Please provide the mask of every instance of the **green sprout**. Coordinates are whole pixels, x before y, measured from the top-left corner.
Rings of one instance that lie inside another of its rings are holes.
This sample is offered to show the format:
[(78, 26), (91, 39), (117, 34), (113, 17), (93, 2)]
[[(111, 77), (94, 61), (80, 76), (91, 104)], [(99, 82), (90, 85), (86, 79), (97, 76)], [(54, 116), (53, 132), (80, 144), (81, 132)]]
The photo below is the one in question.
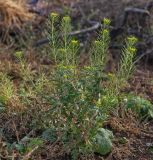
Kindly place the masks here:
[(51, 19), (56, 20), (57, 19), (59, 15), (56, 13), (51, 13), (50, 15)]
[(51, 55), (54, 59), (56, 64), (58, 59), (57, 58), (57, 47), (58, 41), (57, 43), (58, 39), (58, 33), (55, 26), (57, 21), (58, 21), (59, 15), (56, 13), (51, 13), (49, 19), (48, 24), (50, 29), (51, 27), (51, 30), (49, 30), (48, 39), (49, 39), (49, 43), (51, 47), (50, 46), (51, 50)]
[(136, 51), (137, 51), (135, 46), (137, 41), (137, 38), (132, 36), (128, 37), (126, 41), (126, 45), (123, 50), (121, 61), (120, 68), (118, 74), (120, 80), (124, 80), (123, 81), (128, 79), (133, 72), (134, 70), (134, 63), (133, 63), (135, 55), (136, 55)]
[[(108, 51), (110, 40), (110, 33), (109, 29), (103, 28), (100, 33), (98, 39), (94, 42), (91, 54), (91, 64), (94, 65), (98, 66), (102, 71), (103, 69), (106, 64), (107, 51)], [(108, 28), (110, 24), (110, 20), (108, 19), (104, 19), (104, 26), (105, 24)]]
[(106, 18), (103, 19), (103, 24), (109, 26), (111, 22), (110, 19)]
[(63, 34), (62, 38), (63, 36), (63, 44), (65, 52), (65, 54), (63, 58), (63, 62), (65, 65), (69, 65), (70, 63), (70, 58), (69, 60), (70, 55), (68, 54), (71, 54), (69, 51), (70, 46), (71, 38), (69, 35), (69, 33), (70, 33), (72, 29), (71, 24), (71, 20), (69, 16), (64, 16), (66, 17), (63, 17), (61, 25), (61, 29)]
[(22, 60), (23, 56), (23, 52), (22, 51), (18, 51), (15, 53), (15, 57), (20, 61)]

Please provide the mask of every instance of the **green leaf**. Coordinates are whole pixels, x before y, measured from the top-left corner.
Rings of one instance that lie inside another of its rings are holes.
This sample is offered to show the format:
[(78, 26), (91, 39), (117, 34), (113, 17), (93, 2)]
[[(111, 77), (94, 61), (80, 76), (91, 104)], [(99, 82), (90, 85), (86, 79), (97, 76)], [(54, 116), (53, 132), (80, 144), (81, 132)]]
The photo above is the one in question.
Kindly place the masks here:
[(112, 143), (111, 139), (113, 138), (113, 133), (110, 131), (106, 129), (102, 128), (100, 128), (97, 133), (93, 140), (93, 148), (95, 152), (101, 154), (101, 155), (105, 155), (109, 153), (110, 152), (111, 152), (112, 147)]
[(138, 96), (136, 97), (137, 96), (133, 97), (135, 96), (130, 96), (127, 98), (127, 102), (126, 104), (127, 108), (129, 108), (136, 112), (138, 114), (142, 117), (144, 117), (153, 118), (153, 106), (150, 101), (145, 99)]
[(153, 118), (153, 108), (150, 108), (148, 112), (149, 117), (152, 118)]
[(15, 148), (21, 153), (24, 153), (25, 152), (25, 148), (23, 144), (15, 144)]
[(27, 145), (26, 149), (27, 151), (31, 151), (34, 147), (39, 146), (41, 146), (43, 144), (43, 140), (39, 138), (31, 138), (29, 143)]
[(57, 137), (55, 129), (51, 128), (50, 128), (46, 130), (42, 133), (42, 138), (45, 140), (50, 141), (52, 143), (56, 141), (57, 139)]

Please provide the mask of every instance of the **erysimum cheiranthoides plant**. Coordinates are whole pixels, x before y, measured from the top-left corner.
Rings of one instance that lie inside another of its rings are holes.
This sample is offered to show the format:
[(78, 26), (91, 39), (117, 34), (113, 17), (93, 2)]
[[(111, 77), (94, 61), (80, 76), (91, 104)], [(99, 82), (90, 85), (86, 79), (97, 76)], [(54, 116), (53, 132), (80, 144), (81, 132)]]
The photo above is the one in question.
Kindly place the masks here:
[[(55, 61), (55, 65), (54, 69), (52, 73), (52, 80), (54, 89), (51, 95), (48, 99), (51, 105), (48, 115), (50, 120), (50, 127), (54, 128), (58, 132), (60, 136), (61, 140), (65, 146), (65, 148), (70, 150), (74, 159), (78, 159), (77, 158), (79, 154), (91, 154), (95, 152), (102, 154), (106, 154), (112, 150), (106, 147), (113, 144), (108, 140), (111, 136), (110, 132), (106, 130), (103, 130), (103, 123), (109, 115), (111, 109), (114, 109), (119, 103), (118, 97), (120, 94), (120, 90), (123, 83), (128, 79), (134, 68), (133, 64), (133, 60), (136, 50), (135, 48), (136, 38), (132, 37), (127, 38), (125, 47), (122, 53), (122, 57), (119, 70), (116, 74), (109, 74), (107, 80), (104, 77), (104, 68), (106, 64), (107, 51), (108, 51), (110, 39), (109, 31), (110, 21), (109, 19), (104, 19), (103, 24), (104, 27), (102, 29), (97, 40), (93, 42), (92, 48), (90, 56), (90, 63), (88, 66), (78, 67), (78, 51), (80, 46), (78, 41), (73, 39), (68, 34), (71, 30), (71, 21), (70, 17), (63, 17), (61, 24), (61, 29), (63, 33), (59, 39), (58, 31), (55, 25), (59, 18), (57, 14), (51, 13), (49, 21), (51, 26), (51, 30), (49, 32), (49, 37), (51, 49), (51, 55)], [(107, 81), (107, 85), (103, 85), (103, 81)]]

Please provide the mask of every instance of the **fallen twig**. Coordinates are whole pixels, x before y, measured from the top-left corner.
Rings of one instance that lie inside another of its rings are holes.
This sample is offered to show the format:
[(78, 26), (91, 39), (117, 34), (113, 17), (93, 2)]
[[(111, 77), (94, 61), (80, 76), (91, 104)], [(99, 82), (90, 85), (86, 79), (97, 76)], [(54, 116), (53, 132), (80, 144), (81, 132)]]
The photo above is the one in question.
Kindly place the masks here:
[(30, 136), (34, 134), (35, 131), (33, 130), (31, 131), (24, 137), (19, 141), (20, 144), (24, 144), (25, 142), (29, 140)]
[(40, 146), (37, 146), (35, 147), (27, 154), (21, 159), (23, 160), (28, 160), (31, 156), (39, 147)]
[[(94, 22), (93, 26), (89, 27), (89, 28), (76, 31), (71, 32), (67, 35), (71, 36), (75, 36), (84, 34), (95, 31), (96, 30), (100, 28), (101, 26), (102, 25), (98, 22)], [(39, 39), (36, 43), (35, 42), (33, 46), (36, 47), (37, 47), (44, 44), (49, 43), (49, 39), (45, 38), (40, 40)], [(91, 23), (93, 23), (92, 21)], [(60, 36), (62, 36), (61, 34)]]
[(153, 49), (150, 50), (142, 54), (135, 60), (134, 64), (135, 64), (140, 61), (143, 57), (153, 54)]

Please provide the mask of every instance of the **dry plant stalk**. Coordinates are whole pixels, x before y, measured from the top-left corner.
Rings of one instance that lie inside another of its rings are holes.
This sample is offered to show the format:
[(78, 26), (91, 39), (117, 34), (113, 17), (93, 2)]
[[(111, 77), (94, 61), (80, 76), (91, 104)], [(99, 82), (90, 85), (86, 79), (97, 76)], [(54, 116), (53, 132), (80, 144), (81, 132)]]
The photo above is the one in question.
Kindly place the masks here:
[(29, 14), (28, 8), (24, 2), (20, 0), (0, 0), (0, 31), (2, 35), (1, 39), (2, 38), (4, 39), (3, 35), (4, 37), (9, 36), (10, 31), (20, 31), (24, 24), (29, 21), (32, 20), (33, 16), (30, 12)]

